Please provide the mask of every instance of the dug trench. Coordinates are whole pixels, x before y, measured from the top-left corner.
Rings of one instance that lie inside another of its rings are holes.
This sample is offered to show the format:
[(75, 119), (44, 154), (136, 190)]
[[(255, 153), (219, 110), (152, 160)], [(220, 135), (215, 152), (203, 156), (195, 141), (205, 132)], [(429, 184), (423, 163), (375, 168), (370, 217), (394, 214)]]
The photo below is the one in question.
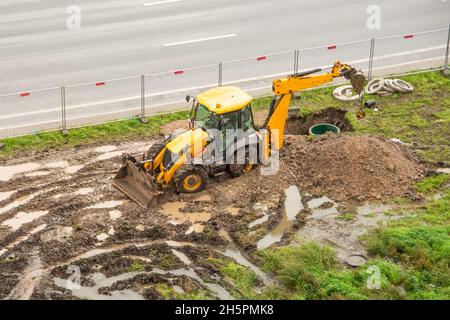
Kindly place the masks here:
[[(277, 282), (258, 268), (257, 252), (269, 247), (304, 241), (316, 241), (334, 246), (342, 263), (352, 252), (364, 253), (359, 236), (375, 225), (389, 218), (382, 213), (391, 208), (382, 204), (384, 199), (400, 196), (416, 199), (413, 184), (427, 172), (404, 147), (377, 136), (359, 136), (348, 134), (329, 134), (311, 139), (304, 135), (311, 124), (326, 122), (338, 125), (344, 132), (352, 129), (345, 120), (345, 111), (331, 110), (305, 118), (290, 119), (287, 125), (286, 143), (275, 171), (268, 175), (261, 166), (234, 180), (226, 176), (213, 179), (206, 190), (199, 194), (187, 195), (169, 191), (151, 208), (143, 209), (120, 194), (110, 184), (119, 167), (121, 153), (145, 151), (152, 141), (126, 142), (116, 145), (78, 148), (37, 154), (31, 159), (4, 159), (0, 170), (0, 299), (151, 299), (186, 298), (223, 299), (243, 297), (243, 294), (221, 267), (224, 263), (234, 263), (256, 274), (259, 289)], [(342, 214), (352, 212), (353, 220), (341, 219)]]

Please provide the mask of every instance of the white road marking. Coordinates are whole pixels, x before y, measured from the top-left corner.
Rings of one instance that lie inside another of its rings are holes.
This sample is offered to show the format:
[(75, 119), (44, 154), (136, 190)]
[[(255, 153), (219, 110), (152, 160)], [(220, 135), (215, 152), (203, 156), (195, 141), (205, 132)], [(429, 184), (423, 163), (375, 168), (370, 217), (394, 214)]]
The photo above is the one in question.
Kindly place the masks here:
[(238, 35), (234, 33), (233, 34), (229, 34), (211, 37), (193, 40), (184, 41), (165, 44), (164, 43), (164, 47), (168, 47), (182, 45), (195, 43), (207, 41), (220, 39), (227, 38), (235, 37)]
[(165, 4), (174, 3), (183, 1), (185, 0), (164, 0), (166, 1), (161, 1), (149, 3), (145, 3), (142, 5), (147, 6), (153, 6)]

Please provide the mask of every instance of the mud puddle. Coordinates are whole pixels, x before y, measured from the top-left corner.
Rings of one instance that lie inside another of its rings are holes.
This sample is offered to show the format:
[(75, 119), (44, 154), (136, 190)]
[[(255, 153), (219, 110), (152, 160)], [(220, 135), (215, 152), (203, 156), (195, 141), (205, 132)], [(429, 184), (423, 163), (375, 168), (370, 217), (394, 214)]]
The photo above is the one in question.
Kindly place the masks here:
[(72, 295), (80, 299), (97, 300), (144, 300), (143, 296), (136, 292), (128, 289), (111, 291), (109, 295), (99, 293), (98, 290), (105, 287), (109, 287), (118, 282), (128, 280), (133, 278), (140, 274), (139, 272), (131, 272), (108, 278), (100, 273), (95, 273), (87, 277), (95, 283), (92, 287), (85, 287), (71, 280), (59, 278), (54, 278), (53, 280), (56, 285), (67, 290), (71, 291)]
[(302, 203), (302, 197), (299, 190), (297, 186), (291, 186), (285, 190), (285, 197), (284, 208), (281, 220), (274, 229), (267, 234), (261, 239), (257, 243), (257, 249), (260, 250), (267, 248), (273, 244), (281, 241), (281, 240), (284, 235), (294, 224), (296, 217), (304, 207)]

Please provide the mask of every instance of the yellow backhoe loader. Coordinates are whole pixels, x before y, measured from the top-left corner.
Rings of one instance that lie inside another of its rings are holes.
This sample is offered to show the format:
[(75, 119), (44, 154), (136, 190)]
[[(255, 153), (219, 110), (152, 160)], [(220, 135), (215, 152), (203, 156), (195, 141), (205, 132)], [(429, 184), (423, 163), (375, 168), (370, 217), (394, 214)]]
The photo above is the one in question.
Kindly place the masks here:
[[(193, 101), (191, 113), (190, 130), (170, 136), (159, 142), (152, 145), (145, 154), (135, 155), (124, 155), (122, 159), (123, 164), (113, 181), (113, 185), (120, 191), (142, 206), (148, 207), (155, 195), (162, 192), (170, 186), (174, 186), (182, 193), (201, 192), (206, 186), (210, 177), (228, 173), (234, 178), (246, 173), (259, 163), (267, 163), (272, 155), (283, 147), (285, 125), (293, 94), (302, 90), (319, 86), (331, 82), (334, 78), (343, 77), (351, 81), (354, 88), (360, 95), (366, 81), (364, 75), (348, 65), (338, 62), (327, 68), (318, 68), (273, 81), (273, 92), (275, 96), (271, 105), (263, 130), (257, 131), (254, 126), (251, 105), (253, 97), (236, 87), (217, 87), (202, 93), (195, 98), (187, 96), (187, 101)], [(328, 68), (332, 69), (329, 73), (314, 74)]]

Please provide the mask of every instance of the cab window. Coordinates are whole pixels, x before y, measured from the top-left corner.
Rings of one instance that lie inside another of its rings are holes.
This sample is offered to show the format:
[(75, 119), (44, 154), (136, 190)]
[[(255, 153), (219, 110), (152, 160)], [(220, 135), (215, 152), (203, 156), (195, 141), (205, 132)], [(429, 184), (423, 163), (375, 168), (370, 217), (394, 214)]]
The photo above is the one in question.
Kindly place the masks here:
[(242, 111), (242, 123), (243, 123), (242, 127), (244, 131), (254, 129), (253, 117), (251, 107), (252, 106), (248, 105)]
[(196, 108), (195, 117), (195, 127), (197, 128), (212, 129), (216, 129), (218, 128), (219, 120), (218, 116), (207, 109), (204, 105), (198, 104), (198, 107)]

